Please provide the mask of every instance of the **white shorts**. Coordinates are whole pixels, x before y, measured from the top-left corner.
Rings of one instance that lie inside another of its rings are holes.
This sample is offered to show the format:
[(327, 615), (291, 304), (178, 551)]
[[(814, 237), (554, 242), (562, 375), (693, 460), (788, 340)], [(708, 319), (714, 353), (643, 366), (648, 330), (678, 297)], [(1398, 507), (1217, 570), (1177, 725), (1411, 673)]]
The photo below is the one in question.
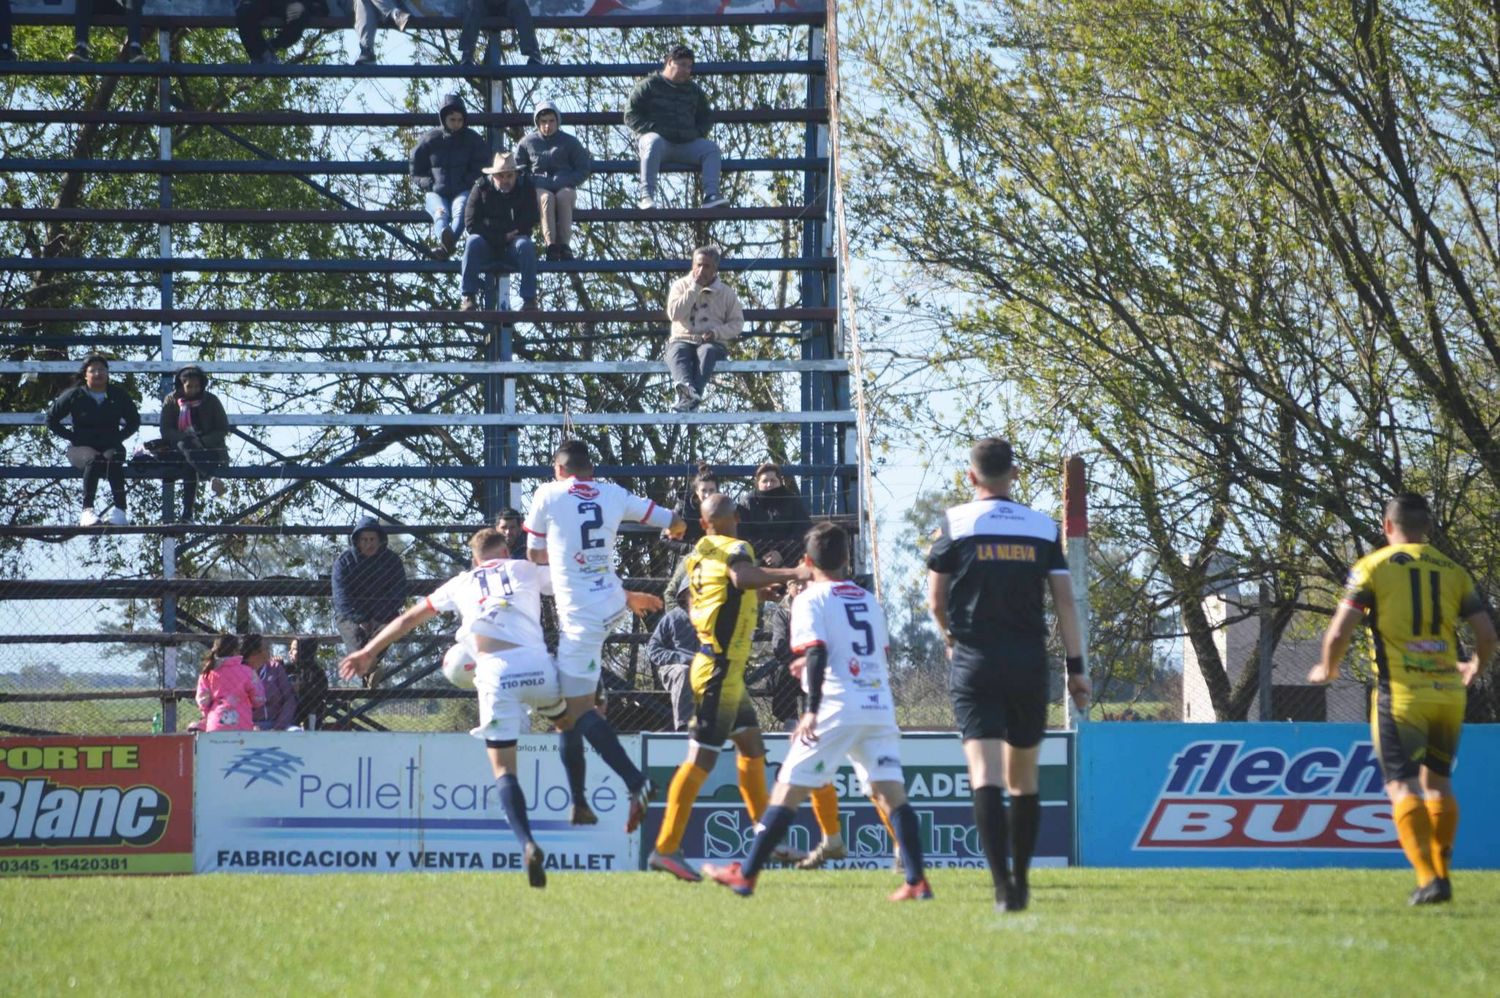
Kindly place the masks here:
[(550, 720), (565, 712), (553, 657), (543, 648), (512, 648), (499, 653), (476, 653), (474, 679), (479, 711), (479, 726), (469, 731), (472, 736), (489, 741), (510, 741), (518, 738), (524, 726), (529, 731), (525, 708), (530, 707)]
[(559, 639), (556, 663), (563, 697), (591, 696), (597, 691), (603, 666), (603, 649), (606, 637), (628, 619), (628, 608), (608, 615), (585, 612), (560, 613)]
[(807, 788), (816, 788), (831, 783), (846, 756), (859, 779), (867, 785), (880, 781), (902, 782), (903, 774), (900, 758), (900, 730), (890, 725), (852, 724), (843, 726), (835, 725), (819, 733), (819, 740), (811, 745), (794, 738), (777, 776), (777, 783)]

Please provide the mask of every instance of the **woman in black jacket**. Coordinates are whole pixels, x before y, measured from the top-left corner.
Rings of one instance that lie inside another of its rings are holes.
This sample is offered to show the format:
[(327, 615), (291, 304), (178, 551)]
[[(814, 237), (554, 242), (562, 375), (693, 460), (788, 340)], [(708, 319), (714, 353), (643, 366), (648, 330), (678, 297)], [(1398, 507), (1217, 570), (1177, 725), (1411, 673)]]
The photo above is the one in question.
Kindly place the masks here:
[(67, 457), (70, 464), (84, 472), (83, 508), (79, 520), (80, 526), (98, 525), (102, 519), (93, 509), (100, 479), (108, 478), (114, 504), (109, 514), (109, 523), (122, 526), (128, 522), (123, 467), (127, 457), (123, 442), (136, 432), (140, 424), (139, 409), (121, 386), (108, 382), (108, 360), (96, 354), (86, 358), (79, 371), (78, 383), (58, 397), (48, 411), (46, 422), (49, 429), (68, 442)]
[(161, 438), (168, 448), (167, 459), (182, 465), (183, 500), (182, 519), (187, 523), (194, 519), (200, 474), (211, 475), (227, 463), (228, 455), (226, 446), (229, 424), (224, 408), (216, 396), (205, 389), (209, 378), (199, 366), (189, 364), (175, 374), (173, 392), (165, 396), (160, 421)]

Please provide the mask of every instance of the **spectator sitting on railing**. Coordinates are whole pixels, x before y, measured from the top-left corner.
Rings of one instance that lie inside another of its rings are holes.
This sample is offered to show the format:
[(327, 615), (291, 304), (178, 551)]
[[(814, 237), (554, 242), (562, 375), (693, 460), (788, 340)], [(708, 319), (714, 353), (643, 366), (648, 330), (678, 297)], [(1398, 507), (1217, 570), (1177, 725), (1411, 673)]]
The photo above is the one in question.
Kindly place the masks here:
[(647, 655), (656, 670), (661, 685), (669, 693), (675, 731), (686, 731), (691, 720), (694, 706), (693, 694), (689, 680), (692, 662), (701, 644), (689, 614), (689, 578), (684, 574), (676, 589), (676, 604), (658, 622), (647, 643)]
[(754, 543), (763, 563), (771, 567), (796, 564), (803, 555), (805, 532), (812, 526), (807, 507), (794, 486), (784, 480), (779, 465), (768, 461), (758, 466), (753, 477), (754, 491), (740, 503), (741, 536)]
[(695, 56), (689, 46), (677, 44), (668, 53), (663, 67), (638, 82), (630, 95), (623, 121), (637, 138), (641, 184), (638, 206), (643, 209), (656, 209), (658, 176), (662, 163), (690, 163), (700, 167), (704, 196), (702, 208), (711, 208), (726, 204), (728, 199), (720, 195), (721, 152), (717, 144), (706, 138), (712, 126), (712, 114), (707, 96), (691, 78)]
[(238, 654), (240, 641), (235, 635), (223, 634), (217, 638), (205, 658), (197, 683), (196, 702), (203, 714), (203, 730), (252, 730), (254, 711), (265, 704), (265, 696), (259, 680)]
[(740, 336), (743, 328), (743, 310), (735, 292), (718, 279), (721, 252), (716, 246), (703, 246), (694, 250), (691, 273), (674, 281), (669, 290), (666, 311), (672, 325), (664, 360), (675, 384), (677, 400), (671, 409), (675, 412), (695, 411), (700, 405), (714, 368), (728, 353), (728, 344)]
[(80, 370), (77, 384), (60, 395), (50, 408), (46, 418), (48, 429), (68, 442), (67, 459), (72, 466), (83, 470), (83, 505), (79, 525), (92, 526), (102, 522), (93, 509), (100, 479), (108, 478), (114, 504), (109, 515), (111, 525), (127, 524), (124, 466), (127, 454), (123, 443), (139, 429), (140, 417), (136, 404), (121, 386), (108, 381), (108, 360), (94, 353), (84, 360)]
[(244, 664), (254, 672), (263, 690), (263, 702), (255, 709), (253, 717), (254, 728), (258, 730), (285, 730), (294, 724), (296, 701), (293, 684), (282, 659), (272, 659), (263, 636), (257, 633), (249, 633), (239, 637), (239, 653)]
[(492, 166), (482, 169), (483, 176), (472, 188), (465, 210), (465, 227), (468, 233), (461, 265), (461, 311), (476, 310), (480, 282), (484, 272), (501, 267), (518, 272), (523, 312), (537, 309), (537, 258), (531, 234), (540, 219), (532, 181), (519, 175), (514, 155), (496, 152)]
[(67, 57), (68, 62), (89, 62), (91, 57), (88, 43), (92, 18), (96, 12), (123, 13), (127, 16), (127, 40), (119, 51), (118, 60), (132, 63), (143, 63), (148, 61), (142, 49), (142, 16), (143, 0), (75, 0), (74, 19), (75, 47)]
[(490, 159), (489, 148), (479, 133), (466, 125), (466, 108), (459, 94), (447, 94), (443, 98), (439, 111), (439, 127), (428, 131), (410, 153), (410, 172), (417, 187), (424, 192), (425, 206), (433, 221), (434, 256), (448, 260), (464, 228), (465, 209), (472, 188), (482, 177), (482, 171)]
[(529, 65), (543, 65), (542, 59), (531, 12), (525, 0), (466, 0), (464, 19), (459, 41), (461, 65), (469, 66), (474, 65), (480, 22), (486, 15), (493, 16), (499, 15), (509, 20), (516, 34), (517, 45)]
[[(227, 415), (217, 396), (205, 389), (209, 378), (199, 366), (189, 364), (176, 372), (173, 391), (165, 397), (160, 422), (161, 439), (168, 449), (165, 459), (182, 467), (182, 521), (191, 523), (195, 518), (200, 473), (213, 475), (228, 462), (226, 445), (229, 424)], [(223, 485), (214, 479), (216, 490), (222, 491)]]
[[(273, 50), (284, 50), (299, 41), (310, 19), (328, 16), (327, 0), (238, 0), (234, 10), (237, 29), (251, 63), (274, 65), (281, 63)], [(266, 38), (260, 24), (267, 19), (280, 21), (281, 25), (270, 39)]]
[(592, 156), (574, 135), (560, 130), (560, 112), (552, 101), (543, 101), (537, 105), (533, 118), (536, 128), (520, 140), (515, 149), (517, 165), (528, 173), (536, 189), (546, 256), (548, 261), (570, 261), (575, 259), (570, 246), (573, 215), (578, 187), (584, 183), (592, 170)]
[(319, 726), (326, 702), (329, 685), (328, 674), (320, 665), (318, 659), (319, 640), (314, 636), (300, 636), (292, 640), (285, 666), (291, 675), (296, 697), (296, 706), (293, 722), (295, 726), (307, 730), (314, 730)]
[(0, 0), (0, 62), (11, 62), (16, 60), (17, 56), (13, 43), (12, 18), (10, 0)]
[(375, 37), (377, 28), (386, 24), (393, 26), (399, 31), (404, 31), (412, 15), (396, 0), (353, 0), (354, 12), (354, 27), (360, 51), (354, 65), (374, 64), (376, 60), (374, 49)]
[[(338, 556), (332, 570), (332, 601), (336, 627), (348, 652), (352, 653), (362, 647), (387, 623), (400, 614), (406, 596), (407, 578), (401, 559), (389, 546), (387, 533), (374, 517), (366, 517), (359, 521), (351, 534), (350, 546)], [(381, 677), (381, 670), (377, 667), (365, 676), (366, 686), (377, 686)]]

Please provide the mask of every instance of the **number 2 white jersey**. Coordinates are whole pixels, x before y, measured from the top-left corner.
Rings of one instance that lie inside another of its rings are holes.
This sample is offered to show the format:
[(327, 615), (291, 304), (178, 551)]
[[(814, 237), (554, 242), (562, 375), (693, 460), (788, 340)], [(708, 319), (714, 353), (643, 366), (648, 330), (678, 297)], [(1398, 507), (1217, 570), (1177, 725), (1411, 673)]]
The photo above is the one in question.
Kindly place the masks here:
[[(896, 724), (886, 653), (888, 641), (885, 613), (873, 594), (850, 581), (816, 581), (794, 599), (791, 611), (791, 643), (797, 655), (818, 644), (826, 649), (827, 661), (818, 714), (819, 727), (828, 722), (843, 724)], [(807, 691), (807, 676), (804, 672), (803, 685)]]
[(493, 559), (455, 577), (426, 598), (427, 605), (436, 612), (457, 612), (464, 620), (457, 637), (462, 644), (465, 633), (479, 634), (522, 647), (547, 649), (540, 621), (542, 596), (552, 594), (551, 580), (546, 568), (521, 560), (503, 560)]
[(620, 612), (625, 607), (624, 590), (614, 568), (615, 542), (620, 522), (627, 520), (664, 528), (671, 523), (672, 512), (615, 484), (585, 479), (571, 478), (544, 484), (536, 492), (524, 523), (530, 550), (546, 549), (559, 614), (565, 619), (573, 613), (604, 617)]

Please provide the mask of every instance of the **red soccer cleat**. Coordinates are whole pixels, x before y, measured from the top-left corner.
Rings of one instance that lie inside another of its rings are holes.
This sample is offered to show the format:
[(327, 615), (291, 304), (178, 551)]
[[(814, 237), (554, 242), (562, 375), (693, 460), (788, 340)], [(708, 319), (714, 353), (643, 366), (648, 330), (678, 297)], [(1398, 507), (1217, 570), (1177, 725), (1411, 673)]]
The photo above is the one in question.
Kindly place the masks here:
[(931, 887), (924, 878), (914, 884), (904, 883), (900, 888), (889, 896), (888, 900), (895, 902), (913, 900), (931, 900), (934, 896)]
[(703, 874), (716, 882), (728, 887), (737, 894), (743, 897), (748, 897), (753, 894), (756, 884), (756, 877), (747, 878), (742, 873), (741, 863), (736, 862), (726, 866), (719, 866), (704, 863), (701, 869)]
[(631, 794), (625, 830), (627, 834), (635, 831), (641, 824), (646, 814), (650, 802), (654, 794), (654, 785), (649, 779), (644, 781), (638, 790)]

